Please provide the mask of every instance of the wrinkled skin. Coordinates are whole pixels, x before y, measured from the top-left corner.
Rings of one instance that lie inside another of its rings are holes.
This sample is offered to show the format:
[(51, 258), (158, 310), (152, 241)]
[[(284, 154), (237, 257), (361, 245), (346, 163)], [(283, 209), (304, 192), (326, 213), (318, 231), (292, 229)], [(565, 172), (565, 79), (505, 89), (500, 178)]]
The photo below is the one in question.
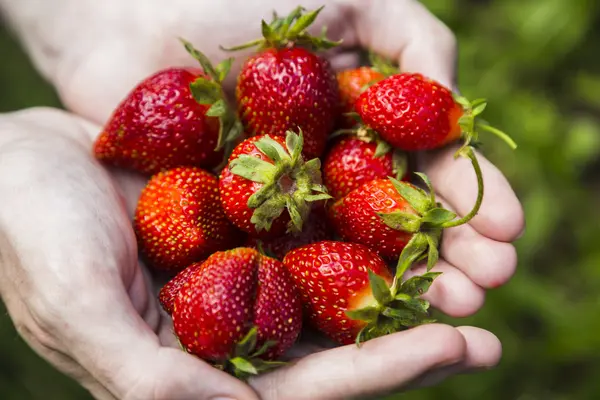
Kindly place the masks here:
[[(19, 333), (41, 356), (85, 386), (98, 399), (206, 399), (221, 396), (243, 399), (346, 399), (392, 392), (433, 384), (449, 376), (494, 366), (501, 357), (501, 344), (492, 333), (473, 327), (455, 327), (433, 324), (370, 341), (360, 349), (350, 345), (328, 350), (329, 344), (308, 333), (288, 356), (296, 361), (289, 366), (250, 380), (247, 385), (178, 350), (171, 333), (172, 322), (160, 309), (152, 283), (139, 261), (130, 218), (144, 180), (135, 174), (106, 170), (89, 156), (93, 142), (112, 109), (138, 81), (162, 67), (174, 65), (196, 66), (175, 38), (184, 36), (217, 62), (228, 55), (217, 49), (258, 37), (260, 18), (269, 18), (274, 6), (282, 15), (297, 5), (295, 1), (262, 1), (138, 0), (0, 0), (1, 10), (16, 31), (39, 70), (55, 86), (68, 112), (39, 108), (0, 115), (0, 292)], [(447, 231), (442, 247), (442, 259), (434, 269), (444, 273), (426, 295), (433, 305), (449, 315), (459, 317), (473, 314), (483, 305), (485, 289), (499, 286), (510, 280), (517, 262), (513, 242), (525, 229), (521, 205), (504, 177), (493, 165), (481, 158), (487, 192), (480, 214), (467, 225)], [(419, 71), (453, 87), (456, 44), (451, 32), (414, 0), (339, 0), (329, 1), (315, 27), (315, 33), (325, 22), (333, 39), (344, 38), (344, 46), (328, 55), (335, 67), (354, 67), (358, 57), (348, 50), (359, 44), (399, 60), (404, 71)], [(428, 173), (445, 204), (461, 214), (470, 210), (477, 190), (468, 161), (453, 161), (453, 148), (421, 155), (419, 169)], [(239, 58), (227, 83), (231, 89), (240, 64)], [(323, 1), (307, 0), (303, 4), (310, 9), (320, 6)]]

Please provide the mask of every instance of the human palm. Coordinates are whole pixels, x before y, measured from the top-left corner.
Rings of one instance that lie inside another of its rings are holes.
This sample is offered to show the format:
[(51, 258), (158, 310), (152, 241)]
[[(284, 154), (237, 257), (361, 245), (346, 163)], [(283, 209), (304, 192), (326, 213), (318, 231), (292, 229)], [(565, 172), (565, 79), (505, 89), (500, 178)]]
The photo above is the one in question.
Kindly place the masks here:
[[(161, 399), (213, 398), (218, 395), (244, 399), (315, 399), (348, 398), (385, 393), (434, 382), (452, 374), (495, 365), (501, 356), (500, 343), (491, 333), (475, 328), (432, 324), (369, 341), (359, 349), (354, 346), (331, 348), (331, 343), (309, 332), (290, 353), (291, 365), (249, 380), (250, 387), (177, 348), (170, 318), (159, 309), (155, 291), (164, 282), (151, 275), (139, 261), (130, 218), (146, 178), (132, 172), (110, 169), (110, 176), (97, 163), (79, 171), (86, 180), (96, 183), (84, 194), (73, 189), (74, 201), (64, 193), (54, 204), (43, 204), (55, 214), (63, 202), (72, 203), (61, 244), (66, 248), (83, 243), (74, 249), (79, 270), (54, 271), (50, 278), (61, 282), (61, 289), (70, 293), (83, 290), (81, 303), (59, 307), (55, 304), (66, 301), (64, 296), (47, 297), (31, 308), (38, 317), (22, 319), (15, 306), (6, 303), (25, 337), (34, 348), (62, 370), (74, 376), (98, 398)], [(269, 18), (273, 9), (283, 15), (298, 5), (292, 1), (263, 0), (251, 3), (243, 0), (215, 1), (172, 0), (167, 4), (158, 0), (117, 0), (91, 1), (60, 0), (51, 9), (40, 2), (37, 19), (41, 28), (33, 32), (20, 31), (40, 69), (55, 85), (70, 114), (46, 110), (30, 110), (19, 113), (20, 120), (69, 139), (69, 143), (86, 150), (79, 157), (90, 157), (92, 143), (115, 106), (139, 80), (167, 66), (196, 65), (176, 39), (185, 38), (217, 62), (230, 55), (218, 49), (255, 39), (260, 33), (258, 21)], [(505, 283), (513, 273), (517, 259), (511, 243), (523, 230), (523, 216), (519, 202), (501, 173), (480, 155), (487, 193), (479, 215), (467, 225), (447, 230), (441, 249), (442, 258), (434, 269), (443, 272), (426, 295), (434, 307), (453, 318), (474, 314), (483, 304), (485, 290)], [(330, 39), (343, 39), (343, 45), (327, 54), (335, 68), (351, 67), (358, 62), (357, 47), (365, 47), (399, 60), (402, 70), (420, 71), (453, 87), (455, 47), (451, 33), (419, 4), (411, 0), (382, 0), (366, 3), (354, 0), (329, 1), (313, 28), (317, 31), (327, 24)], [(453, 148), (419, 155), (418, 169), (428, 174), (445, 205), (463, 216), (474, 203), (477, 187), (468, 162), (452, 158)], [(245, 53), (240, 53), (226, 84), (231, 89)], [(15, 0), (4, 0), (15, 19), (23, 18)], [(26, 292), (12, 291), (13, 304), (28, 303)], [(319, 7), (323, 1), (307, 0), (301, 4), (310, 10)], [(57, 145), (56, 153), (68, 155), (69, 150)], [(43, 24), (49, 17), (65, 23)], [(48, 338), (40, 341), (39, 325)], [(54, 34), (44, 34), (47, 26)]]

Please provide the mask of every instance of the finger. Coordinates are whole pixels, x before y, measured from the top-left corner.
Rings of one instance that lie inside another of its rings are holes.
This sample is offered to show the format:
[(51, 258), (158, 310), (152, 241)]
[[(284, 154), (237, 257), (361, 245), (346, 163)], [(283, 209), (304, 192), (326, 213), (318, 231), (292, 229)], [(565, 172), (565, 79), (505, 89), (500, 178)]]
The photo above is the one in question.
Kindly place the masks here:
[[(141, 191), (145, 186), (149, 178), (138, 172), (126, 169), (109, 166), (107, 168), (120, 190), (120, 194), (127, 210), (128, 215), (133, 218), (134, 214)], [(83, 118), (79, 117), (74, 117), (77, 122), (81, 127), (82, 132), (84, 132), (86, 140), (86, 147), (91, 148), (93, 143), (101, 131), (102, 127)]]
[[(461, 271), (444, 260), (440, 259), (436, 265), (432, 268), (431, 272), (443, 272), (435, 280), (423, 298), (429, 301), (433, 307), (439, 310), (445, 314), (452, 317), (459, 318), (466, 317), (474, 314), (483, 306), (485, 299), (485, 291), (471, 280)], [(417, 274), (422, 274), (426, 272), (426, 265), (417, 265), (406, 273), (407, 278)]]
[[(480, 234), (468, 224), (450, 228), (444, 230), (440, 247), (441, 256), (448, 262), (463, 272), (476, 284), (484, 288), (495, 288), (505, 284), (514, 275), (517, 265), (517, 256), (515, 248), (512, 244), (491, 239)], [(444, 207), (450, 210), (455, 211), (442, 196), (436, 196)]]
[(465, 359), (463, 361), (463, 365), (466, 370), (474, 370), (489, 369), (494, 367), (500, 362), (502, 355), (502, 346), (500, 341), (495, 335), (488, 331), (475, 327), (467, 326), (463, 326), (457, 328), (463, 335), (467, 344), (467, 350)]
[(242, 399), (256, 399), (255, 395), (248, 386), (226, 374), (217, 370), (196, 358), (178, 349), (162, 347), (156, 334), (138, 314), (125, 291), (115, 289), (120, 287), (119, 282), (105, 279), (103, 297), (91, 291), (86, 294), (94, 299), (94, 305), (79, 313), (69, 310), (72, 316), (78, 323), (73, 325), (66, 335), (65, 340), (69, 342), (74, 358), (99, 382), (118, 398), (210, 398), (219, 396)]
[(497, 337), (491, 333), (482, 329), (468, 326), (465, 326), (456, 328), (463, 336), (467, 345), (464, 360), (459, 364), (443, 367), (429, 372), (413, 382), (409, 387), (411, 389), (433, 386), (438, 384), (449, 377), (456, 374), (468, 372), (471, 373), (493, 368), (499, 363), (502, 353), (502, 347)]
[(419, 2), (415, 0), (372, 0), (367, 8), (363, 2), (356, 1), (355, 26), (359, 43), (379, 54), (399, 61), (400, 69), (404, 72), (420, 72), (451, 88), (455, 87), (456, 53), (456, 39), (451, 31)]
[[(487, 237), (496, 241), (511, 242), (518, 238), (524, 229), (524, 215), (522, 207), (516, 195), (507, 180), (501, 172), (481, 154), (477, 153), (477, 158), (482, 169), (484, 188), (484, 195), (482, 204), (478, 214), (470, 221), (470, 225), (478, 232)], [(459, 215), (465, 215), (473, 208), (477, 195), (477, 180), (471, 163), (465, 158), (454, 158), (457, 147), (452, 146), (433, 152), (419, 154), (418, 164), (420, 169), (428, 175), (436, 191), (440, 193)]]
[(291, 365), (253, 379), (250, 382), (264, 400), (277, 399), (299, 400), (346, 399), (362, 396), (372, 396), (398, 390), (431, 369), (461, 363), (465, 358), (467, 345), (463, 336), (459, 331), (447, 325), (431, 324), (378, 338), (365, 343), (359, 348), (354, 345), (344, 346), (310, 355)]
[(97, 399), (102, 400), (112, 400), (116, 399), (102, 384), (95, 379), (72, 358), (68, 355), (53, 349), (52, 340), (48, 338), (48, 335), (40, 329), (31, 317), (25, 305), (14, 296), (11, 296), (13, 300), (7, 306), (8, 311), (15, 324), (15, 329), (27, 344), (39, 355), (48, 361), (61, 372), (77, 381)]
[(462, 271), (475, 283), (484, 288), (497, 288), (507, 283), (515, 273), (517, 265), (517, 255), (515, 247), (509, 243), (496, 241), (479, 234), (469, 224), (445, 230), (441, 244), (441, 254), (443, 258)]

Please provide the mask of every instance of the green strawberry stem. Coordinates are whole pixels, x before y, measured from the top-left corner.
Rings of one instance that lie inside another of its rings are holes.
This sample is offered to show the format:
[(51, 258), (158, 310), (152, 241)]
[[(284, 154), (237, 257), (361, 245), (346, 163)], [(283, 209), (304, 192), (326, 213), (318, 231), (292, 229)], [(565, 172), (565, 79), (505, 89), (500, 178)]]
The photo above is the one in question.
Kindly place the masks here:
[(444, 229), (460, 226), (467, 223), (476, 216), (480, 209), (484, 194), (484, 185), (482, 172), (474, 150), (472, 146), (468, 146), (462, 149), (461, 155), (470, 159), (477, 178), (478, 194), (474, 205), (470, 212), (463, 217), (457, 218), (456, 214), (444, 208), (436, 201), (434, 189), (427, 176), (421, 173), (416, 173), (424, 182), (428, 188), (428, 192), (393, 178), (389, 178), (400, 195), (409, 203), (416, 213), (411, 214), (399, 211), (379, 214), (385, 224), (393, 229), (405, 231), (413, 234), (411, 238), (400, 254), (396, 268), (396, 280), (393, 285), (392, 294), (407, 270), (416, 262), (426, 259), (428, 272), (436, 264), (439, 257), (439, 252), (438, 248)]
[(203, 70), (210, 78), (200, 77), (190, 84), (190, 90), (195, 100), (200, 104), (211, 106), (205, 114), (210, 117), (215, 117), (219, 119), (219, 131), (217, 143), (214, 151), (224, 150), (225, 155), (224, 160), (226, 160), (233, 149), (236, 141), (240, 136), (243, 130), (243, 126), (236, 113), (228, 104), (226, 97), (222, 88), (222, 83), (227, 76), (231, 68), (233, 62), (233, 58), (229, 58), (214, 67), (209, 59), (200, 51), (194, 48), (192, 44), (184, 39), (180, 38), (180, 40), (190, 55), (199, 62)]
[(458, 123), (460, 125), (464, 142), (461, 148), (455, 153), (455, 157), (460, 156), (465, 148), (473, 143), (477, 143), (479, 136), (479, 134), (476, 127), (494, 134), (504, 141), (512, 150), (517, 148), (516, 142), (507, 134), (498, 129), (493, 127), (478, 117), (485, 109), (487, 106), (487, 101), (484, 99), (477, 99), (471, 102), (465, 97), (454, 94), (455, 101), (463, 107), (463, 115), (459, 118)]
[(291, 219), (288, 228), (288, 233), (297, 233), (302, 231), (304, 221), (308, 218), (310, 211), (309, 203), (332, 198), (321, 183), (320, 160), (316, 158), (305, 162), (302, 157), (303, 141), (302, 130), (298, 134), (287, 130), (286, 149), (278, 142), (267, 135), (254, 143), (255, 147), (268, 158), (271, 162), (249, 155), (243, 154), (230, 163), (231, 173), (255, 182), (263, 184), (261, 188), (249, 197), (247, 205), (254, 210), (251, 220), (257, 231), (270, 230), (272, 224), (286, 209)]
[(320, 36), (312, 36), (307, 31), (308, 27), (314, 22), (324, 6), (307, 13), (305, 8), (299, 6), (284, 18), (279, 17), (275, 12), (273, 16), (273, 20), (269, 24), (262, 20), (261, 25), (263, 37), (240, 45), (228, 48), (220, 47), (223, 51), (236, 51), (256, 47), (258, 46), (258, 51), (268, 48), (274, 48), (279, 49), (292, 46), (302, 46), (314, 50), (329, 49), (339, 45), (342, 41), (329, 41), (326, 36), (328, 30), (324, 27)]
[(464, 224), (469, 222), (472, 218), (476, 216), (481, 206), (484, 194), (484, 188), (483, 177), (480, 165), (473, 149), (471, 146), (466, 146), (463, 150), (461, 154), (463, 154), (470, 159), (474, 169), (477, 178), (478, 192), (475, 204), (471, 211), (468, 214), (461, 218), (446, 222), (442, 224), (442, 228), (447, 228), (456, 227)]

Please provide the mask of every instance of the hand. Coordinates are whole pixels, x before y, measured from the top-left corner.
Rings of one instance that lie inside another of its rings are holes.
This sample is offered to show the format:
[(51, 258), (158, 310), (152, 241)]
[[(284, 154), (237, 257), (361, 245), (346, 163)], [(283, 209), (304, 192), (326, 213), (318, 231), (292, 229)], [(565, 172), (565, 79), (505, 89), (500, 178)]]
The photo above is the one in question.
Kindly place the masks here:
[[(217, 62), (229, 55), (220, 52), (217, 45), (229, 46), (258, 36), (257, 20), (268, 17), (275, 6), (282, 15), (297, 5), (293, 2), (264, 1), (250, 5), (242, 1), (203, 2), (187, 0), (173, 0), (165, 10), (160, 2), (107, 0), (102, 2), (65, 0), (36, 4), (1, 0), (41, 70), (55, 84), (68, 109), (90, 121), (38, 109), (10, 117), (16, 123), (11, 130), (31, 138), (48, 137), (47, 143), (21, 144), (21, 150), (55, 155), (38, 161), (38, 175), (26, 168), (22, 186), (5, 172), (20, 170), (0, 162), (0, 183), (14, 189), (10, 209), (22, 211), (0, 218), (4, 243), (1, 248), (10, 261), (3, 268), (1, 293), (16, 324), (34, 348), (58, 367), (74, 376), (98, 398), (160, 399), (209, 398), (219, 394), (240, 399), (264, 398), (307, 399), (351, 398), (428, 385), (453, 374), (496, 365), (501, 353), (499, 341), (490, 333), (471, 327), (456, 328), (435, 324), (373, 340), (359, 349), (351, 345), (330, 350), (314, 341), (296, 347), (296, 355), (310, 354), (290, 366), (249, 381), (255, 390), (174, 348), (169, 322), (160, 312), (135, 256), (136, 248), (130, 224), (108, 175), (89, 159), (90, 144), (108, 115), (121, 98), (142, 78), (167, 65), (195, 65), (175, 38), (187, 38)], [(440, 310), (454, 317), (470, 315), (482, 307), (485, 288), (503, 285), (513, 273), (517, 259), (511, 243), (523, 229), (523, 215), (519, 202), (501, 173), (480, 156), (486, 184), (486, 196), (480, 214), (469, 225), (448, 230), (442, 248), (443, 259), (435, 268), (444, 272), (427, 294), (431, 303)], [(454, 87), (455, 40), (450, 32), (414, 0), (381, 0), (368, 3), (357, 1), (329, 1), (317, 25), (328, 24), (331, 38), (345, 38), (341, 51), (331, 52), (332, 64), (347, 68), (358, 61), (352, 47), (359, 45), (398, 59), (403, 70), (422, 72)], [(445, 202), (459, 213), (465, 213), (474, 201), (476, 188), (466, 162), (452, 160), (450, 149), (423, 155), (419, 168), (429, 175)], [(144, 180), (120, 171), (116, 180), (131, 212)], [(309, 10), (322, 4), (312, 0), (302, 3)], [(3, 157), (16, 149), (0, 144)], [(33, 181), (37, 192), (27, 192)], [(27, 29), (33, 23), (38, 29)]]

